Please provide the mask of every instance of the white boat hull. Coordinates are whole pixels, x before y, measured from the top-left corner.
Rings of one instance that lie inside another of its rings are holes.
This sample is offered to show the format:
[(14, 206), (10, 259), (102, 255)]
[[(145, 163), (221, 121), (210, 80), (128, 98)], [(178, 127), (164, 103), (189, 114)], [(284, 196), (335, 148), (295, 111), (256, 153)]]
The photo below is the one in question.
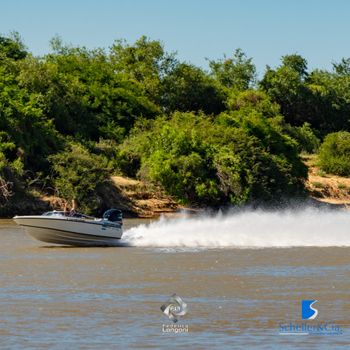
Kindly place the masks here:
[(122, 236), (122, 228), (121, 224), (111, 222), (104, 220), (89, 220), (77, 218), (65, 217), (28, 216), (17, 216), (13, 218), (15, 222), (24, 228), (27, 233), (32, 237), (40, 241), (57, 244), (83, 246), (107, 246), (116, 245)]

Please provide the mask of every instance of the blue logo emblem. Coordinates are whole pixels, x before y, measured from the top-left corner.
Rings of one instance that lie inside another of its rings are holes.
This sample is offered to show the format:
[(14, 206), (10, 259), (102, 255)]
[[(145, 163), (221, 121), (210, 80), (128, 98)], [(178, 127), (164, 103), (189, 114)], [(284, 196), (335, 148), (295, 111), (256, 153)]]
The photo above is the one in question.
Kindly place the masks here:
[(313, 307), (313, 305), (319, 300), (303, 300), (302, 299), (301, 304), (302, 320), (312, 320), (316, 318), (318, 314), (318, 310)]

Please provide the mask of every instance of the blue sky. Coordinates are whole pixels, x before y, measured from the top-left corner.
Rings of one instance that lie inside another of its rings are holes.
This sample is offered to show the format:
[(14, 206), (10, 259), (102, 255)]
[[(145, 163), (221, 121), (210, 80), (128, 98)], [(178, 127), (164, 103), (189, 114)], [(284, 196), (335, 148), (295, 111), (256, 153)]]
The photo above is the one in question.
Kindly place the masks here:
[(207, 68), (206, 58), (213, 59), (222, 58), (223, 54), (230, 55), (235, 48), (241, 48), (248, 56), (253, 58), (260, 74), (264, 71), (265, 65), (275, 66), (279, 64), (280, 56), (291, 53), (299, 53), (308, 60), (310, 69), (317, 68), (331, 69), (331, 63), (345, 57), (350, 57), (350, 20), (350, 1), (343, 0), (155, 0), (5, 0), (0, 0), (0, 34), (5, 35), (14, 30), (18, 31), (31, 51), (37, 56), (49, 52), (49, 40), (56, 34), (60, 35), (64, 41), (76, 45), (83, 45), (90, 48), (111, 46), (115, 39), (124, 38), (132, 42), (142, 35), (162, 41), (167, 51), (177, 51), (179, 59)]

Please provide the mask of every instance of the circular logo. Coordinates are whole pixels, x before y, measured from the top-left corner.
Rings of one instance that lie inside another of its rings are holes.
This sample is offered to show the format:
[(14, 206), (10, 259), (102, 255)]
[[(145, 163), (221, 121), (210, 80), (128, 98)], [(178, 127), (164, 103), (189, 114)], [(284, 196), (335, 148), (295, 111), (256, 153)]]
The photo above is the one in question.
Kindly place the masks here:
[(161, 307), (162, 312), (169, 317), (169, 319), (173, 321), (175, 324), (178, 320), (178, 318), (184, 316), (187, 312), (187, 305), (180, 297), (175, 294), (173, 294), (166, 303), (164, 303)]

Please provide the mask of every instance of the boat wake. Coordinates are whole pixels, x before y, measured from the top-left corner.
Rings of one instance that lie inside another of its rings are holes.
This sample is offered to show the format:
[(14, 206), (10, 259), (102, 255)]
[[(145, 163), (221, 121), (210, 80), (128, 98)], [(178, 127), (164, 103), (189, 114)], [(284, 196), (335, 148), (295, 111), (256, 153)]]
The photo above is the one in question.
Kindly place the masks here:
[(350, 212), (344, 211), (328, 211), (311, 208), (275, 212), (255, 211), (246, 211), (224, 215), (176, 218), (169, 219), (163, 218), (146, 225), (139, 225), (128, 230), (124, 233), (123, 242), (128, 246), (156, 247), (223, 248), (227, 247), (244, 248), (289, 247), (311, 247), (350, 246)]

